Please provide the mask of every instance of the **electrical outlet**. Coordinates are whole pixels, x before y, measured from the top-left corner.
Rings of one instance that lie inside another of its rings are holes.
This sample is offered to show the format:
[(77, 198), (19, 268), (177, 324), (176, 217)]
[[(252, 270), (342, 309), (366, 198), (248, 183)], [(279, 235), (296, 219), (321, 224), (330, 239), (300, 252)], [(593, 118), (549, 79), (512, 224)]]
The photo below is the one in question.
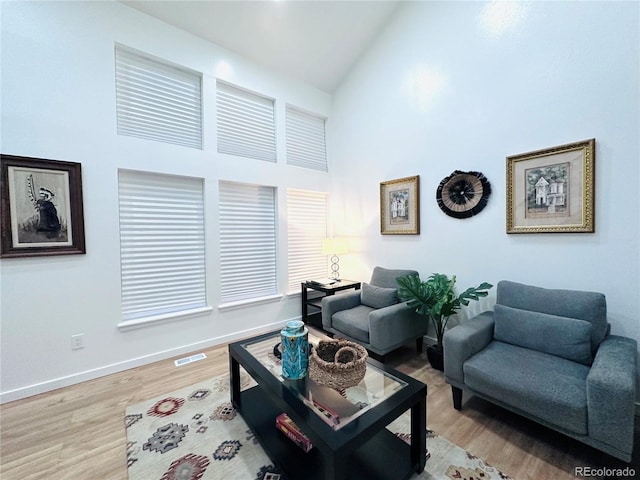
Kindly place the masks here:
[(79, 334), (75, 335), (72, 335), (71, 340), (71, 349), (73, 350), (80, 349), (84, 348), (84, 334)]

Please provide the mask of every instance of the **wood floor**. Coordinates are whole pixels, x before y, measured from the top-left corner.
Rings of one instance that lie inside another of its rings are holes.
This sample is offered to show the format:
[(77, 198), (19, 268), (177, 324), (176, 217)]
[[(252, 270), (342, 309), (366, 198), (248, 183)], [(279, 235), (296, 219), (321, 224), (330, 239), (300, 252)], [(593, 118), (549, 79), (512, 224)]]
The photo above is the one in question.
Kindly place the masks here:
[[(127, 480), (124, 419), (125, 406), (228, 372), (227, 345), (204, 350), (208, 359), (178, 367), (174, 366), (173, 359), (159, 362), (3, 405), (0, 409), (1, 454), (0, 475), (1, 480)], [(595, 450), (474, 397), (464, 400), (462, 411), (453, 410), (450, 387), (444, 383), (442, 373), (431, 369), (424, 354), (419, 354), (407, 347), (396, 352), (386, 363), (428, 384), (427, 426), (516, 480), (559, 480), (576, 478), (573, 471), (576, 466), (607, 467), (622, 467), (629, 466)], [(633, 466), (640, 475), (640, 427), (636, 417), (636, 446)]]

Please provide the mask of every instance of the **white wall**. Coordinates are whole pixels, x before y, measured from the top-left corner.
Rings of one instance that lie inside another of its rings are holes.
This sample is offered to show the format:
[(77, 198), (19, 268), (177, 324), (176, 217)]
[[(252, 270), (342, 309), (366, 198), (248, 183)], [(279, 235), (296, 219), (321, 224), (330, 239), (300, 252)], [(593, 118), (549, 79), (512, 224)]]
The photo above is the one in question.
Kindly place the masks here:
[[(457, 275), (461, 289), (485, 281), (495, 284), (502, 278), (546, 287), (592, 290), (606, 293), (612, 332), (640, 340), (639, 161), (639, 2), (532, 2), (528, 4), (464, 2), (406, 2), (333, 97), (331, 160), (342, 168), (334, 186), (334, 200), (346, 210), (336, 230), (349, 237), (356, 253), (346, 257), (341, 272), (352, 277), (367, 278), (373, 265), (416, 268), (424, 278), (434, 271)], [(505, 156), (596, 138), (596, 232), (592, 234), (544, 234), (506, 235), (506, 192)], [(381, 236), (379, 228), (379, 182), (419, 174), (421, 182), (421, 234), (417, 236)], [(482, 171), (491, 182), (493, 193), (485, 210), (472, 219), (456, 220), (442, 213), (434, 200), (438, 183), (456, 169)], [(491, 305), (493, 296), (465, 312), (467, 316)], [(489, 8), (517, 7), (511, 14), (493, 15)]]
[[(219, 312), (217, 202), (218, 179), (258, 183), (278, 187), (280, 211), (279, 245), (283, 259), (286, 246), (285, 196), (287, 187), (326, 191), (330, 186), (328, 174), (286, 166), (284, 159), (284, 106), (286, 102), (328, 116), (331, 103), (330, 95), (263, 70), (222, 49), (144, 15), (117, 2), (2, 2), (2, 153), (78, 162), (82, 164), (87, 255), (1, 259), (1, 379), (2, 401), (11, 400), (169, 356), (176, 355), (280, 325), (284, 321), (300, 315), (299, 296), (284, 297), (282, 301)], [(205, 179), (208, 289), (208, 304), (214, 308), (212, 313), (152, 327), (124, 332), (115, 327), (120, 321), (120, 287), (117, 178), (118, 167), (200, 177)], [(114, 41), (204, 73), (204, 97), (205, 149), (199, 150), (116, 135), (114, 71)], [(215, 81), (217, 77), (277, 99), (278, 164), (216, 154)], [(71, 335), (85, 333), (85, 349), (71, 351)], [(286, 292), (286, 263), (279, 265), (281, 291)]]
[[(460, 287), (506, 279), (551, 287), (597, 290), (607, 295), (612, 332), (640, 339), (639, 167), (638, 2), (533, 2), (521, 11), (519, 24), (501, 33), (483, 29), (483, 2), (407, 2), (332, 99), (329, 95), (262, 70), (224, 50), (114, 2), (2, 2), (2, 153), (82, 162), (87, 255), (0, 260), (0, 389), (6, 401), (231, 339), (299, 315), (299, 297), (231, 311), (217, 311), (217, 183), (219, 179), (245, 181), (278, 186), (282, 206), (285, 186), (322, 190), (331, 185), (336, 233), (348, 235), (354, 253), (341, 257), (341, 273), (347, 278), (367, 279), (374, 265), (417, 268), (424, 277), (434, 271), (458, 275)], [(206, 178), (208, 293), (212, 314), (128, 332), (119, 331), (120, 303), (117, 168), (149, 170)], [(596, 234), (509, 235), (505, 233), (505, 156), (591, 138), (596, 137)], [(201, 151), (115, 135), (113, 46), (115, 41), (205, 73), (205, 149)], [(279, 141), (280, 162), (275, 165), (215, 153), (214, 105), (216, 76), (278, 99), (278, 130), (282, 131), (285, 101), (328, 116), (329, 161), (335, 177), (285, 166), (283, 144)], [(416, 174), (421, 175), (421, 236), (392, 237), (379, 235), (379, 182)], [(486, 209), (474, 219), (454, 220), (441, 213), (434, 200), (437, 183), (456, 169), (482, 171), (491, 181), (493, 194)], [(70, 336), (84, 332), (86, 349), (70, 351)], [(465, 316), (491, 306), (491, 297), (469, 309)], [(286, 221), (281, 210), (280, 247), (283, 254)], [(282, 264), (279, 284), (284, 292), (287, 278)]]

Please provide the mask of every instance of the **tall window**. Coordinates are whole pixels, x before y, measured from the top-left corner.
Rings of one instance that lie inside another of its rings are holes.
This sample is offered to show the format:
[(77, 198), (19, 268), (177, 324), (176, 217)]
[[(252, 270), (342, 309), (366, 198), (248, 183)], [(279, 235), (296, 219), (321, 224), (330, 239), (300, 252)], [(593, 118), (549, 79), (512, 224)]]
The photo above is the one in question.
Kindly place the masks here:
[(244, 184), (223, 181), (219, 182), (220, 244), (221, 304), (264, 297), (277, 294), (276, 257), (276, 191), (274, 187)]
[(119, 197), (122, 317), (124, 322), (142, 318), (180, 314), (206, 307), (204, 207), (202, 179), (122, 170), (119, 173)]
[(202, 110), (201, 105), (202, 79), (201, 74), (148, 57), (121, 46), (117, 45), (115, 50), (116, 70), (116, 89), (117, 131), (119, 135), (126, 135), (202, 149)]
[(217, 81), (217, 118), (218, 152), (273, 162), (276, 162), (275, 108), (273, 99), (258, 95), (222, 82)]
[(313, 278), (323, 278), (327, 276), (328, 266), (327, 256), (322, 253), (322, 241), (327, 235), (328, 197), (326, 193), (303, 190), (289, 189), (287, 193), (288, 251), (288, 292), (300, 291), (300, 283)]
[(291, 165), (327, 172), (327, 167), (325, 129), (325, 118), (302, 110), (287, 104), (286, 119), (286, 133), (287, 163)]

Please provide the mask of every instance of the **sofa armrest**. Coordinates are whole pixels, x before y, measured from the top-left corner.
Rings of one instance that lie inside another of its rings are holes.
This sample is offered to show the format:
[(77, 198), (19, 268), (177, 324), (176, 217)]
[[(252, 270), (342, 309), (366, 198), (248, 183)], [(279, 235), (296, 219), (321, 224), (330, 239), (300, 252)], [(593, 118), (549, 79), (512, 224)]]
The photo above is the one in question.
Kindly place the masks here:
[(624, 452), (630, 457), (633, 445), (635, 400), (637, 367), (636, 363), (637, 353), (637, 342), (632, 339), (614, 335), (610, 335), (603, 340), (599, 347), (586, 381), (588, 416), (588, 430), (589, 436)]
[(418, 314), (404, 302), (402, 302), (375, 310), (369, 313), (369, 344), (379, 350), (386, 350), (390, 348), (422, 336), (427, 333), (428, 319), (422, 315)]
[(443, 338), (445, 380), (449, 383), (459, 388), (463, 388), (464, 382), (463, 365), (467, 359), (484, 349), (493, 340), (494, 326), (493, 311), (488, 311), (482, 313), (455, 327), (446, 331)]
[(361, 304), (361, 295), (359, 290), (345, 293), (327, 296), (323, 297), (321, 301), (322, 313), (322, 323), (324, 330), (332, 326), (332, 316), (337, 312), (357, 307)]

